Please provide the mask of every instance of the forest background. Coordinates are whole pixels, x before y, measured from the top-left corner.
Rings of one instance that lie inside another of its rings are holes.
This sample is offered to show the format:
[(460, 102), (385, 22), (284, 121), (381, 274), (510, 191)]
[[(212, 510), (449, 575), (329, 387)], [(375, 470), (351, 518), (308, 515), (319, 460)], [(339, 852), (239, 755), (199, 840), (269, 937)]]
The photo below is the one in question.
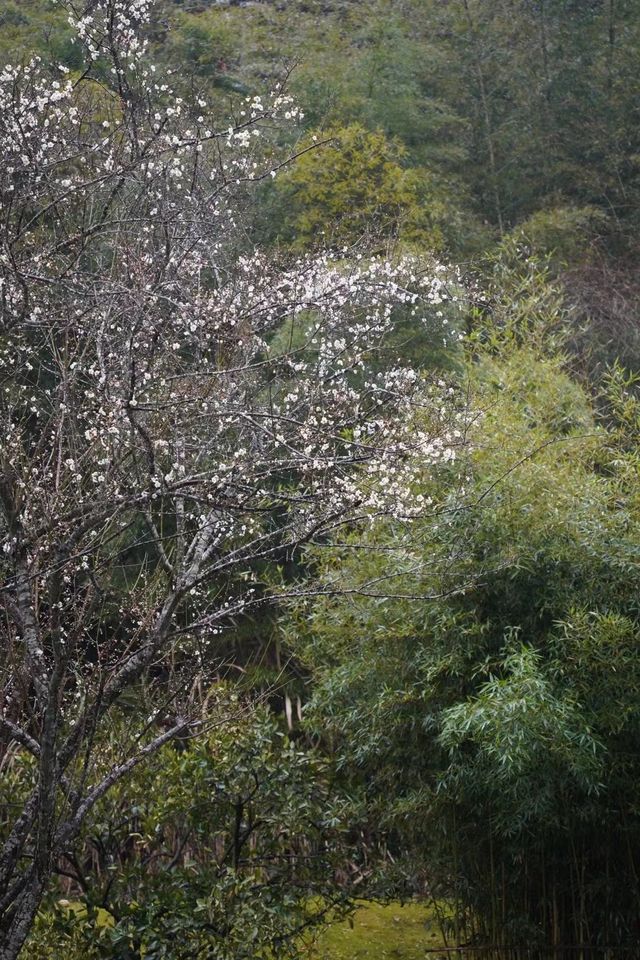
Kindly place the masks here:
[[(267, 149), (278, 176), (264, 178), (241, 204), (235, 254), (258, 248), (290, 263), (327, 248), (349, 263), (378, 256), (442, 265), (443, 293), (423, 325), (401, 314), (389, 350), (416, 369), (441, 397), (443, 416), (458, 423), (457, 454), (423, 470), (413, 491), (431, 510), (415, 522), (392, 516), (337, 531), (327, 552), (323, 542), (250, 568), (261, 589), (314, 581), (316, 596), (237, 616), (215, 639), (197, 696), (209, 732), (168, 744), (101, 799), (57, 865), (23, 956), (83, 958), (299, 958), (323, 924), (348, 915), (355, 899), (418, 899), (446, 942), (503, 945), (573, 956), (581, 944), (597, 951), (583, 956), (637, 955), (640, 938), (640, 813), (637, 800), (640, 725), (639, 486), (640, 285), (637, 276), (640, 205), (640, 7), (636, 0), (398, 0), (227, 4), (161, 0), (146, 31), (149, 52), (188, 103), (205, 96), (222, 123), (278, 84), (301, 106), (285, 129), (274, 126)], [(45, 0), (0, 3), (0, 60), (14, 65), (36, 54), (74, 74), (84, 67), (64, 9)], [(129, 730), (144, 725), (173, 662), (165, 661), (124, 696), (99, 741), (104, 763), (117, 762)], [(0, 827), (6, 836), (14, 809), (33, 784), (35, 756), (3, 731)], [(116, 578), (114, 589), (126, 592), (151, 559), (136, 538), (122, 548), (129, 577)]]

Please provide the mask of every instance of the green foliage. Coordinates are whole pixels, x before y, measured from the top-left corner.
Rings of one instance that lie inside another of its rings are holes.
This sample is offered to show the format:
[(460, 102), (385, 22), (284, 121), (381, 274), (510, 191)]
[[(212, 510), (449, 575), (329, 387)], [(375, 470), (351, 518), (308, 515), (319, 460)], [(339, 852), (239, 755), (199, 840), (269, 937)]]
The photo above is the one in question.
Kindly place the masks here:
[(490, 804), (495, 810), (491, 827), (505, 836), (523, 831), (532, 819), (538, 826), (547, 816), (550, 827), (554, 824), (568, 784), (578, 790), (593, 793), (603, 790), (602, 777), (601, 746), (585, 725), (579, 704), (566, 695), (562, 696), (545, 673), (540, 654), (527, 645), (501, 659), (498, 677), (492, 677), (480, 687), (476, 695), (445, 710), (443, 714), (440, 741), (453, 761), (443, 780), (443, 786), (452, 797), (459, 795), (468, 800), (477, 795), (478, 806)]
[(332, 882), (333, 871), (344, 862), (342, 802), (331, 795), (326, 764), (291, 741), (264, 709), (250, 709), (233, 698), (217, 705), (221, 713), (218, 724), (209, 709), (210, 735), (166, 747), (150, 766), (139, 767), (132, 781), (117, 788), (98, 805), (79, 842), (67, 858), (65, 873), (74, 880), (64, 899), (57, 893), (42, 913), (28, 949), (30, 958), (50, 957), (52, 948), (71, 958), (134, 960), (216, 958), (233, 960), (300, 956), (302, 934), (342, 913), (350, 900), (347, 889), (337, 890)]
[[(506, 336), (498, 315), (498, 334), (486, 333), (487, 347), (477, 346), (459, 388), (469, 399), (466, 454), (426, 476), (421, 492), (433, 502), (433, 515), (413, 526), (387, 522), (348, 540), (324, 566), (328, 583), (337, 575), (354, 591), (348, 600), (320, 600), (303, 609), (289, 639), (311, 668), (316, 685), (308, 723), (332, 742), (354, 791), (365, 782), (372, 829), (386, 829), (397, 866), (388, 879), (415, 885), (425, 875), (431, 888), (458, 902), (457, 931), (480, 938), (578, 941), (589, 926), (605, 942), (634, 939), (635, 896), (634, 863), (640, 841), (634, 786), (640, 773), (633, 747), (640, 723), (640, 626), (637, 603), (640, 527), (636, 484), (629, 482), (637, 450), (597, 424), (589, 396), (564, 372), (561, 359), (536, 346), (536, 337)], [(357, 596), (382, 578), (397, 599)], [(561, 915), (562, 933), (550, 929), (553, 902)]]
[(219, 16), (215, 10), (209, 9), (196, 14), (190, 13), (180, 13), (173, 24), (173, 29), (167, 34), (165, 55), (177, 68), (193, 78), (199, 83), (205, 82), (218, 88), (247, 92), (245, 86), (237, 75), (241, 44), (241, 39), (232, 22)]
[[(634, 243), (640, 149), (634, 117), (638, 93), (637, 58), (640, 36), (633, 0), (579, 6), (547, 0), (515, 6), (508, 0), (487, 4), (472, 0), (448, 5), (435, 0), (315, 3), (298, 0), (288, 4), (179, 4), (168, 1), (152, 32), (157, 52), (176, 68), (176, 80), (213, 94), (258, 91), (266, 83), (281, 82), (291, 65), (296, 65), (290, 81), (306, 112), (306, 132), (359, 127), (402, 145), (404, 177), (412, 169), (419, 181), (409, 188), (427, 197), (427, 216), (414, 231), (417, 240), (440, 233), (446, 248), (467, 254), (489, 245), (495, 233), (523, 227), (534, 248), (555, 249), (559, 258), (579, 256), (583, 243), (571, 243), (571, 221), (579, 234), (603, 233), (608, 246)], [(16, 51), (48, 50), (73, 69), (79, 51), (70, 44), (64, 13), (44, 0), (27, 0), (19, 5), (8, 0), (2, 5), (4, 59), (14, 59)]]
[[(366, 819), (371, 846), (384, 833), (393, 857), (371, 884), (377, 890), (442, 891), (456, 904), (451, 931), (472, 936), (624, 940), (637, 910), (640, 831), (637, 802), (640, 683), (638, 583), (640, 528), (638, 383), (615, 366), (598, 401), (606, 428), (588, 391), (567, 374), (564, 353), (573, 348), (590, 374), (620, 357), (637, 368), (640, 295), (634, 282), (640, 190), (638, 126), (640, 23), (633, 0), (610, 3), (409, 0), (364, 2), (297, 1), (286, 4), (167, 4), (152, 33), (155, 50), (177, 70), (175, 80), (222, 104), (281, 80), (296, 63), (288, 82), (303, 104), (306, 121), (284, 149), (304, 152), (276, 181), (264, 184), (247, 240), (305, 250), (319, 242), (360, 251), (395, 244), (419, 253), (486, 254), (468, 322), (469, 354), (463, 370), (456, 344), (460, 315), (448, 309), (418, 329), (412, 316), (399, 316), (392, 350), (426, 368), (448, 367), (447, 411), (463, 411), (465, 447), (456, 462), (424, 471), (419, 492), (434, 505), (431, 517), (412, 523), (391, 520), (345, 536), (326, 560), (309, 553), (329, 583), (353, 588), (349, 599), (322, 599), (296, 612), (286, 629), (290, 644), (316, 683), (307, 723), (339, 766), (343, 794), (335, 793), (329, 767), (283, 735), (271, 717), (243, 715), (197, 742), (166, 748), (155, 764), (101, 803), (75, 851), (29, 945), (29, 957), (110, 958), (295, 957), (302, 946), (298, 934), (344, 908), (350, 891), (333, 883), (350, 843), (343, 824)], [(38, 51), (74, 70), (80, 61), (62, 10), (46, 0), (0, 3), (0, 59), (13, 63)], [(254, 644), (269, 644), (251, 624), (239, 624), (228, 657), (256, 687), (269, 687), (281, 664), (247, 665)], [(117, 591), (134, 590), (146, 531), (132, 529), (113, 544), (122, 552), (108, 629), (119, 630)], [(6, 812), (25, 795), (33, 774), (31, 764), (8, 754), (3, 761), (0, 810)], [(95, 122), (119, 109), (107, 84), (93, 93)], [(359, 588), (381, 581), (395, 598), (357, 596)], [(100, 764), (113, 762), (113, 747), (105, 742)], [(551, 916), (562, 915), (562, 930), (550, 931)], [(340, 955), (335, 930), (326, 941)]]
[(245, 30), (243, 70), (250, 74), (253, 64), (265, 75), (265, 51), (274, 74), (278, 57), (302, 62), (294, 81), (312, 126), (359, 124), (403, 141), (412, 165), (425, 168), (450, 185), (449, 194), (464, 193), (468, 219), (478, 213), (506, 229), (549, 207), (595, 207), (616, 217), (618, 230), (633, 223), (637, 185), (638, 141), (633, 119), (638, 90), (636, 63), (640, 37), (632, 0), (611, 4), (572, 5), (548, 0), (515, 6), (508, 0), (487, 4), (473, 0), (457, 3), (376, 0), (373, 4), (349, 3), (316, 6), (304, 3), (289, 3), (284, 11), (263, 4), (234, 14)]
[(528, 256), (538, 258), (551, 258), (557, 272), (566, 265), (574, 265), (588, 260), (590, 249), (595, 246), (599, 235), (607, 230), (608, 218), (604, 211), (593, 206), (579, 207), (554, 207), (550, 209), (537, 211), (516, 227), (511, 233), (507, 241), (502, 243), (502, 251), (508, 252), (510, 243), (515, 242), (520, 247), (526, 249)]
[(470, 311), (468, 330), (471, 342), (482, 344), (485, 353), (493, 352), (498, 358), (518, 345), (528, 346), (539, 353), (558, 358), (567, 339), (570, 319), (565, 308), (563, 291), (558, 283), (552, 280), (547, 259), (538, 260), (528, 257), (527, 252), (515, 238), (505, 238), (498, 254), (487, 258), (480, 276), (482, 294), (475, 301)]
[(82, 63), (80, 47), (72, 42), (72, 35), (64, 9), (49, 0), (23, 0), (19, 3), (3, 0), (0, 4), (0, 63), (19, 63), (35, 54), (43, 55), (54, 63), (60, 63), (72, 70), (78, 69)]

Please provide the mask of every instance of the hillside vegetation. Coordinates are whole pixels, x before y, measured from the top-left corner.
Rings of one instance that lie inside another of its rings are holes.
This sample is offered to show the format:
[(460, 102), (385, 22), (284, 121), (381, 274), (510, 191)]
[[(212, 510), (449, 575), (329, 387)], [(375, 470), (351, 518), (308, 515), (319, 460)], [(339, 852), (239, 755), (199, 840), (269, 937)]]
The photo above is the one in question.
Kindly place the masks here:
[(3, 616), (0, 635), (0, 958), (39, 960), (416, 960), (434, 947), (483, 948), (482, 960), (630, 960), (640, 954), (640, 603), (640, 282), (640, 5), (637, 0), (301, 0), (243, 3), (196, 0), (0, 0), (0, 576)]

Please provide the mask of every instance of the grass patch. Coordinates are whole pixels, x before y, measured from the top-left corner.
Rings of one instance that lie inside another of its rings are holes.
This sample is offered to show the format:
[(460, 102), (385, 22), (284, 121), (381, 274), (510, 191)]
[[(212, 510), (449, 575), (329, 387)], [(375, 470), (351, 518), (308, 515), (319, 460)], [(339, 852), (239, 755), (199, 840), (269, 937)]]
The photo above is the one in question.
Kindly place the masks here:
[(321, 934), (316, 944), (309, 948), (309, 960), (425, 960), (425, 948), (442, 945), (442, 938), (432, 913), (426, 904), (410, 903), (403, 905), (396, 902), (386, 905), (362, 901), (351, 920), (335, 924)]

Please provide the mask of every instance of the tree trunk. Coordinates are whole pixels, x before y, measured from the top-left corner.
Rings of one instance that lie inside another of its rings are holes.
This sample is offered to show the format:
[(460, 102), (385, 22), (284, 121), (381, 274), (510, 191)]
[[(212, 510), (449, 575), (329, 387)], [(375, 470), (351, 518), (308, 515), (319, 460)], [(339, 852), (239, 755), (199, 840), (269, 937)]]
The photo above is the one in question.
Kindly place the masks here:
[(472, 39), (474, 52), (474, 68), (477, 80), (484, 126), (491, 181), (493, 193), (496, 217), (500, 235), (504, 234), (504, 226), (498, 179), (497, 166), (493, 136), (493, 132), (484, 72), (480, 57), (477, 53), (479, 41), (478, 33), (475, 27), (468, 0), (463, 0), (463, 4), (467, 21)]
[(30, 932), (43, 896), (44, 885), (41, 879), (36, 876), (26, 887), (17, 899), (13, 913), (5, 928), (0, 931), (0, 960), (17, 960)]

